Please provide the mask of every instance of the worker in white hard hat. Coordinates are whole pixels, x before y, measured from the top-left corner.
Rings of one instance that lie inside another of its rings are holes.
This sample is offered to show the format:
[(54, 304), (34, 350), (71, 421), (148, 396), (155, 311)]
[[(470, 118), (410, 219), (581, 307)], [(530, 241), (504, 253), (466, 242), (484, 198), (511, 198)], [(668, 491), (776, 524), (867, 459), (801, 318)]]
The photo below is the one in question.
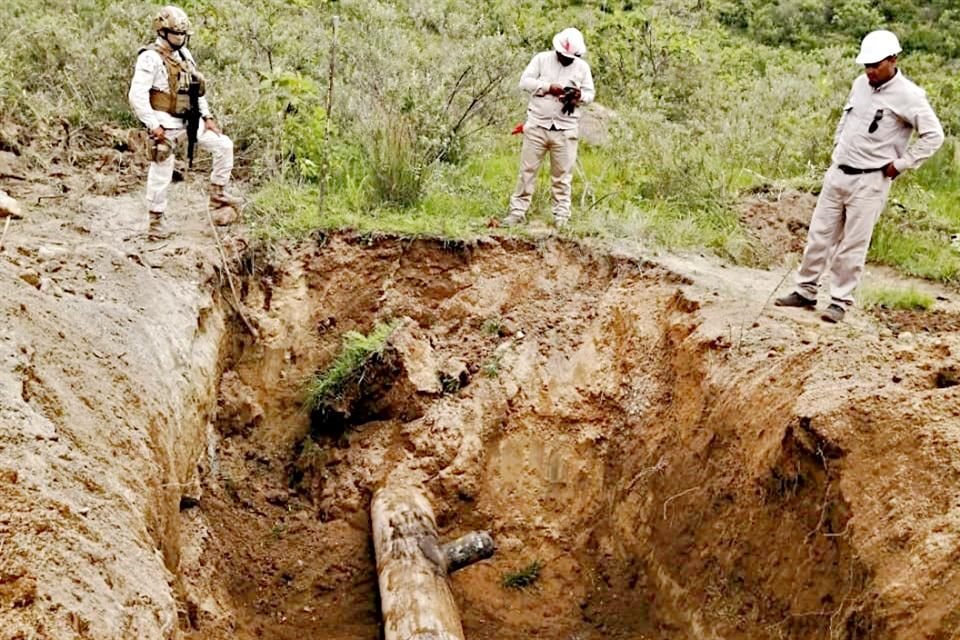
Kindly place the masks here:
[[(181, 140), (189, 139), (188, 152), (196, 145), (213, 155), (209, 189), (209, 201), (214, 222), (218, 224), (228, 224), (237, 218), (237, 209), (242, 201), (226, 191), (233, 167), (233, 142), (221, 130), (209, 107), (205, 93), (205, 81), (186, 45), (192, 29), (187, 14), (178, 7), (169, 5), (162, 8), (153, 19), (152, 28), (156, 35), (154, 42), (140, 50), (128, 95), (130, 103), (137, 117), (148, 130), (151, 140), (151, 161), (147, 178), (146, 195), (151, 231), (158, 230), (167, 206), (169, 186), (172, 181), (176, 148)], [(190, 126), (192, 112), (194, 127)]]
[(532, 198), (537, 173), (546, 153), (550, 152), (553, 216), (557, 229), (566, 226), (571, 214), (572, 177), (577, 157), (578, 128), (583, 106), (593, 101), (595, 93), (590, 66), (583, 58), (587, 50), (583, 36), (577, 28), (567, 28), (556, 34), (552, 41), (553, 49), (536, 54), (523, 72), (519, 84), (520, 89), (530, 94), (526, 120), (522, 126), (523, 140), (519, 176), (516, 188), (510, 200), (509, 212), (502, 222), (506, 227), (524, 222)]
[(885, 206), (892, 180), (904, 171), (916, 168), (937, 151), (944, 139), (943, 129), (923, 90), (904, 76), (897, 66), (897, 57), (902, 50), (896, 35), (886, 30), (878, 30), (865, 35), (856, 62), (866, 70), (854, 82), (835, 133), (831, 167), (827, 170), (811, 222), (794, 292), (776, 300), (776, 305), (812, 309), (816, 308), (818, 281), (829, 269), (831, 301), (820, 317), (827, 322), (839, 322), (854, 302), (853, 294), (860, 281), (874, 225)]

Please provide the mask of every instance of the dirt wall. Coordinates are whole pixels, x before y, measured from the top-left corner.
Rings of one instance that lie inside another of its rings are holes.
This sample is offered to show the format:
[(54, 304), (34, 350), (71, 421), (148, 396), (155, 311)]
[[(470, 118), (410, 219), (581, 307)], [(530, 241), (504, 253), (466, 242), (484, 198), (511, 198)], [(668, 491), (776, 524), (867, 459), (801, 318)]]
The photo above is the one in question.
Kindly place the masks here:
[[(207, 414), (215, 402), (217, 364), (225, 323), (210, 253), (183, 245), (167, 253), (147, 253), (141, 240), (124, 240), (131, 222), (122, 212), (139, 210), (132, 201), (118, 213), (106, 199), (89, 201), (88, 217), (32, 220), (31, 228), (10, 233), (0, 263), (0, 488), (0, 639), (175, 638), (179, 628), (179, 506), (182, 495), (195, 495), (198, 488), (197, 461), (205, 451)], [(163, 269), (146, 264), (147, 259), (162, 261)]]
[[(892, 463), (949, 470), (955, 453), (943, 444), (958, 404), (955, 390), (934, 388), (933, 363), (956, 352), (955, 337), (938, 335), (908, 345), (857, 324), (831, 333), (770, 311), (753, 316), (715, 291), (735, 284), (731, 274), (715, 290), (643, 262), (551, 241), (534, 246), (504, 242), (471, 247), (382, 240), (358, 244), (336, 236), (298, 254), (249, 292), (263, 325), (277, 328), (266, 343), (238, 353), (233, 368), (264, 412), (253, 429), (224, 439), (225, 469), (242, 490), (218, 505), (210, 536), (232, 542), (254, 535), (241, 554), (219, 561), (222, 574), (241, 573), (257, 590), (218, 589), (219, 607), (242, 633), (292, 636), (306, 628), (348, 639), (376, 635), (376, 597), (366, 509), (373, 488), (396, 477), (421, 482), (431, 491), (443, 533), (451, 537), (477, 528), (491, 529), (501, 548), (495, 558), (453, 577), (468, 637), (633, 638), (908, 638), (922, 620), (929, 638), (954, 628), (953, 571), (917, 558), (917, 547), (937, 543), (939, 564), (957, 549), (939, 530), (951, 520), (905, 506), (898, 522), (870, 507), (878, 493), (892, 493), (900, 504), (920, 505), (911, 495), (922, 490), (877, 471)], [(433, 355), (404, 363), (411, 380), (426, 366), (440, 379), (447, 363), (460, 363), (470, 374), (463, 388), (408, 394), (402, 409), (362, 418), (340, 433), (318, 435), (299, 405), (300, 382), (332, 360), (345, 330), (369, 331), (374, 321), (401, 317), (404, 340), (420, 342)], [(504, 576), (535, 561), (544, 566), (534, 589), (514, 593), (500, 586)], [(917, 537), (898, 554), (890, 554), (889, 525), (910, 526)], [(925, 590), (910, 606), (890, 596), (909, 566), (908, 582)], [(890, 433), (908, 438), (931, 429), (940, 434), (921, 447), (883, 444)], [(941, 506), (952, 505), (954, 486), (919, 481)], [(259, 361), (285, 364), (261, 370)], [(857, 417), (873, 411), (877, 422)]]

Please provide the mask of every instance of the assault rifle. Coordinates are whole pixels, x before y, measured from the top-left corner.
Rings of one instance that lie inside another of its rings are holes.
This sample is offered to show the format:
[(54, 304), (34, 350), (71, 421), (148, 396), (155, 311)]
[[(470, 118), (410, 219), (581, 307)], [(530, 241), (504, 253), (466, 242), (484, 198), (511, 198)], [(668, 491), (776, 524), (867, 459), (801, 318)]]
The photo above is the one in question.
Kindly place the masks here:
[(189, 109), (186, 115), (186, 124), (188, 147), (187, 146), (188, 167), (192, 169), (195, 148), (197, 141), (201, 117), (201, 113), (199, 103), (201, 88), (200, 80), (192, 73), (188, 89), (189, 103)]

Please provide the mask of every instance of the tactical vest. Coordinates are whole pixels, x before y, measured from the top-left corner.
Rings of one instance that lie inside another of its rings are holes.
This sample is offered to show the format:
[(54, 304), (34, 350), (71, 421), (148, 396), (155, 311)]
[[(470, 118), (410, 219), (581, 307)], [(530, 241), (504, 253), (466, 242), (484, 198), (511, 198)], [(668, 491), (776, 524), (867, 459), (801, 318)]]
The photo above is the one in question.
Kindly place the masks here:
[(198, 79), (200, 86), (199, 96), (205, 95), (205, 81), (203, 77), (197, 70), (193, 62), (180, 54), (179, 59), (175, 52), (170, 51), (156, 43), (140, 49), (138, 55), (148, 50), (156, 51), (161, 57), (167, 70), (168, 80), (168, 91), (162, 91), (151, 87), (149, 97), (151, 106), (154, 110), (168, 113), (176, 117), (185, 117), (190, 108), (189, 89), (191, 78)]

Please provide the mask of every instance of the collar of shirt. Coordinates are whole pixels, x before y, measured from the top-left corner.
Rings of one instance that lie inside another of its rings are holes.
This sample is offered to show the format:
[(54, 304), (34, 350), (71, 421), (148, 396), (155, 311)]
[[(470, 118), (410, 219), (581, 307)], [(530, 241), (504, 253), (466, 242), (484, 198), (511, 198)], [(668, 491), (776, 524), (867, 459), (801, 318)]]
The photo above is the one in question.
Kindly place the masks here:
[(902, 75), (899, 69), (896, 69), (894, 75), (889, 79), (885, 82), (880, 85), (875, 87), (872, 85), (870, 85), (871, 89), (876, 93), (883, 91), (889, 87), (899, 84), (899, 81)]

